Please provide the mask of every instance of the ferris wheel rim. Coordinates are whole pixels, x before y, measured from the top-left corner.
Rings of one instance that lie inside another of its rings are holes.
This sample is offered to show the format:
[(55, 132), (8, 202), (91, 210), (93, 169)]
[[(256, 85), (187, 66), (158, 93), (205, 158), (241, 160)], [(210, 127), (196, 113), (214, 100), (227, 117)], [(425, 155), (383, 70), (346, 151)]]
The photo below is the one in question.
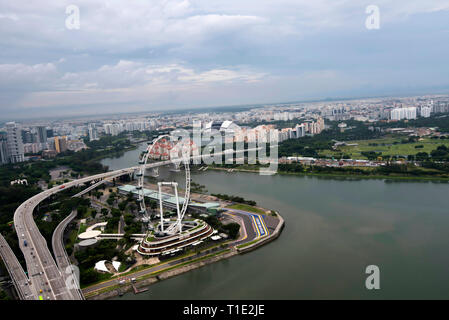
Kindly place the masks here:
[[(138, 162), (142, 162), (139, 168), (138, 185), (138, 193), (141, 213), (147, 215), (147, 212), (145, 202), (144, 184), (145, 174), (148, 158), (154, 147), (161, 139), (168, 138), (169, 141), (171, 137), (166, 134), (153, 139), (152, 143), (146, 148), (143, 158)], [(187, 210), (190, 199), (190, 174), (189, 161), (188, 157), (182, 157), (179, 161), (183, 163), (185, 169), (186, 177), (186, 188), (184, 196), (184, 202), (180, 211), (180, 219), (178, 220), (167, 228), (167, 233), (179, 226), (183, 219)]]

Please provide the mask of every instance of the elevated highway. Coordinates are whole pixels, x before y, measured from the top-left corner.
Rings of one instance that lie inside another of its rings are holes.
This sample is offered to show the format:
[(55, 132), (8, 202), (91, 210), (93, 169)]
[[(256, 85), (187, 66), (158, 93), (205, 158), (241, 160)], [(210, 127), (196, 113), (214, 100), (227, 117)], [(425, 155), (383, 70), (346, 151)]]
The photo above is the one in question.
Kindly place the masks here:
[(52, 239), (52, 243), (53, 253), (55, 257), (58, 267), (62, 274), (65, 283), (68, 288), (73, 296), (79, 298), (80, 300), (84, 300), (84, 297), (80, 288), (78, 279), (79, 275), (75, 274), (64, 246), (63, 238), (64, 232), (68, 225), (77, 215), (77, 211), (73, 210), (70, 215), (65, 218), (56, 228), (53, 234)]
[(34, 291), (31, 285), (29, 279), (25, 273), (22, 267), (7, 242), (1, 234), (0, 237), (0, 255), (10, 275), (17, 292), (21, 300), (35, 300)]

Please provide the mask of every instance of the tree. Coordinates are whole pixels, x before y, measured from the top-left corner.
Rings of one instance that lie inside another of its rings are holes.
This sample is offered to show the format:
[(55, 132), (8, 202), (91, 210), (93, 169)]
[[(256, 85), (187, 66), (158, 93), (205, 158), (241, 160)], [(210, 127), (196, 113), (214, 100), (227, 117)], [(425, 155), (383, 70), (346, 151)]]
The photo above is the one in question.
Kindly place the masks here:
[(236, 223), (230, 223), (223, 226), (223, 229), (225, 229), (230, 238), (234, 239), (237, 238), (240, 229), (240, 225)]
[(108, 205), (113, 206), (114, 202), (114, 199), (112, 198), (108, 198), (106, 202), (107, 202)]
[(415, 156), (417, 161), (426, 161), (429, 157), (428, 153), (426, 152), (420, 152), (415, 155), (417, 156)]
[(93, 269), (94, 268), (90, 268), (86, 270), (81, 269), (80, 272), (81, 283), (93, 283), (99, 280), (99, 276), (98, 272)]
[(123, 201), (119, 203), (118, 206), (121, 211), (124, 211), (127, 205), (127, 201)]
[(77, 209), (77, 218), (81, 218), (85, 215), (87, 211), (87, 207), (85, 206), (79, 206)]
[(111, 213), (113, 217), (120, 217), (121, 215), (121, 211), (119, 209), (113, 208), (112, 207)]

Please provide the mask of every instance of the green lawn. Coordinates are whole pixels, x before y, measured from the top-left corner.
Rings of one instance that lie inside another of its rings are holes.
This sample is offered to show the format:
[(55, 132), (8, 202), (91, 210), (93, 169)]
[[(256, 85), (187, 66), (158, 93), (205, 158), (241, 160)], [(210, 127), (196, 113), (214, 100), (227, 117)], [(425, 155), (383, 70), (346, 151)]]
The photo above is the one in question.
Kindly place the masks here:
[(236, 204), (234, 205), (228, 206), (227, 208), (239, 210), (251, 212), (259, 214), (265, 214), (265, 211), (262, 210), (252, 206), (244, 204)]
[[(409, 138), (405, 136), (390, 136), (380, 139), (350, 141), (346, 143), (351, 144), (359, 144), (356, 146), (340, 146), (336, 151), (326, 150), (322, 151), (320, 155), (332, 156), (336, 158), (340, 158), (340, 155), (348, 155), (354, 159), (367, 159), (360, 153), (366, 151), (382, 152), (382, 156), (401, 156), (414, 155), (420, 152), (427, 152), (429, 155), (431, 151), (436, 149), (439, 145), (445, 145), (449, 148), (449, 140), (447, 140), (424, 138), (420, 141), (402, 144), (400, 140)], [(414, 148), (420, 145), (424, 148)]]
[(85, 224), (81, 224), (79, 228), (78, 234), (80, 234), (86, 231), (87, 229), (87, 225)]
[(239, 248), (239, 249), (242, 248), (249, 246), (259, 241), (260, 240), (259, 238), (254, 240), (253, 241), (241, 244), (236, 247)]

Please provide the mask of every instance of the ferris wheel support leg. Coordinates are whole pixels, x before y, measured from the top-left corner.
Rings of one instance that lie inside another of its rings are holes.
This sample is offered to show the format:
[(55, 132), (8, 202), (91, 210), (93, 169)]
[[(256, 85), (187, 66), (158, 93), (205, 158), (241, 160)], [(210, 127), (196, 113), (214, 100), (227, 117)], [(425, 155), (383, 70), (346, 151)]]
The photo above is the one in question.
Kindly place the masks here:
[(176, 202), (177, 214), (178, 218), (176, 223), (177, 223), (179, 230), (179, 232), (182, 232), (181, 214), (180, 212), (179, 203), (178, 192), (177, 188), (177, 184), (175, 184), (175, 196)]
[(162, 196), (162, 189), (161, 187), (162, 183), (160, 182), (158, 182), (159, 199), (160, 209), (160, 214), (161, 232), (165, 231), (164, 230), (163, 211)]

